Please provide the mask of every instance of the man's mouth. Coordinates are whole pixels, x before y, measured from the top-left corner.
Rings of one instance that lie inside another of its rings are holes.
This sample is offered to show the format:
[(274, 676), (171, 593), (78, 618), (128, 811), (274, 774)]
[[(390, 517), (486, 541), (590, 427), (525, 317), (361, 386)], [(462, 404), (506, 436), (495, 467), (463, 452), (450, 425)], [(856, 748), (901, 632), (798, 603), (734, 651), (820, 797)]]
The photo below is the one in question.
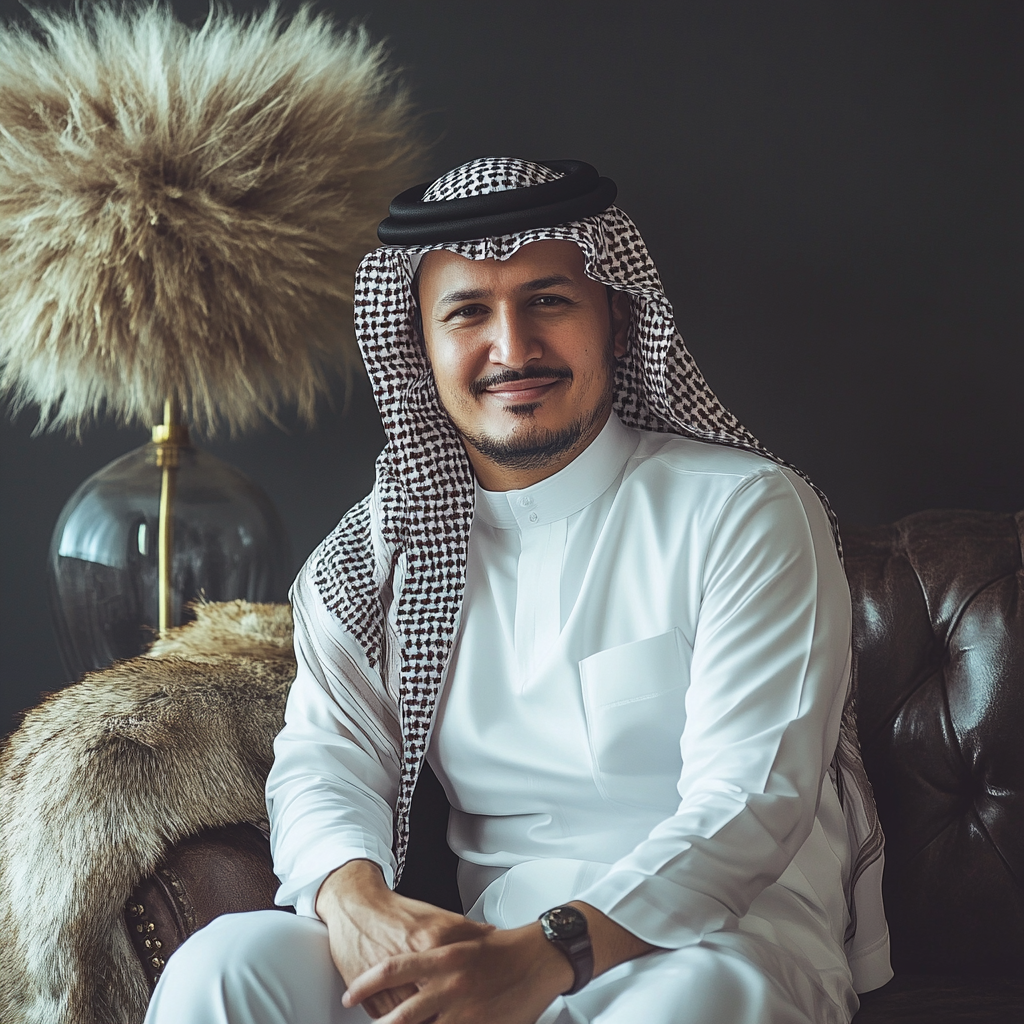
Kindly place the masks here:
[(498, 375), (476, 381), (472, 389), (476, 395), (486, 394), (507, 402), (522, 403), (539, 401), (557, 385), (566, 380), (571, 380), (572, 372), (567, 369), (563, 371), (555, 370), (525, 375), (511, 373)]
[(486, 389), (486, 393), (507, 401), (524, 402), (530, 402), (538, 400), (561, 380), (557, 378), (537, 378), (524, 381), (510, 382), (494, 386)]

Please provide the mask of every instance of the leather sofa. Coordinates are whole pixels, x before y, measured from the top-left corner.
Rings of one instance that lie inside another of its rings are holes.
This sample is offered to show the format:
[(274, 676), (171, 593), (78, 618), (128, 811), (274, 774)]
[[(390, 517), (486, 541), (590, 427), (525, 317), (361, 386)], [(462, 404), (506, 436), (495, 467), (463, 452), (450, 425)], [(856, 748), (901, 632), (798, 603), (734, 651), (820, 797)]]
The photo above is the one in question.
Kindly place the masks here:
[[(915, 514), (889, 526), (845, 531), (846, 563), (854, 604), (855, 679), (861, 744), (887, 840), (884, 888), (896, 978), (886, 987), (865, 997), (856, 1024), (890, 1024), (915, 1021), (938, 1024), (1024, 1021), (1024, 689), (1024, 578), (1021, 531), (1024, 517), (968, 511), (934, 511)], [(143, 881), (126, 904), (126, 921), (151, 984), (169, 956), (188, 934), (223, 912), (271, 907), (275, 886), (266, 833), (256, 825), (238, 825), (196, 835), (175, 847), (155, 874)], [(436, 779), (427, 774), (415, 797), (410, 863), (401, 891), (457, 909), (453, 857), (443, 841), (448, 807)]]

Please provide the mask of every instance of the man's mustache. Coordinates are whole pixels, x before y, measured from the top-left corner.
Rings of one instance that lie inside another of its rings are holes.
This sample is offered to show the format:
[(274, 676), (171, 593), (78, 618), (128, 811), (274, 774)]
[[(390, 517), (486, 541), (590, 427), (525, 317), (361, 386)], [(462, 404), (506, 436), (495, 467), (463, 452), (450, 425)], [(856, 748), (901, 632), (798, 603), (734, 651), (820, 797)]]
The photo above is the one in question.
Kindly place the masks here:
[(516, 381), (539, 378), (572, 379), (573, 375), (571, 370), (567, 368), (559, 368), (531, 367), (523, 371), (507, 370), (478, 379), (470, 385), (470, 392), (476, 397), (489, 388)]

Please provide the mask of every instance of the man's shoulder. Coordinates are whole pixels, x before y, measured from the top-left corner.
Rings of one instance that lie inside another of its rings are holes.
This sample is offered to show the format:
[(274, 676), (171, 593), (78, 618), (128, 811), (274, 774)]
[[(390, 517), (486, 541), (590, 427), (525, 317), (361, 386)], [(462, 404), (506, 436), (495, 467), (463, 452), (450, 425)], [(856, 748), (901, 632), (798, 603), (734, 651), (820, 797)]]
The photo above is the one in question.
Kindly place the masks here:
[(633, 457), (634, 470), (642, 466), (644, 474), (664, 472), (672, 474), (727, 478), (720, 481), (728, 486), (736, 486), (748, 478), (783, 471), (783, 467), (765, 456), (726, 444), (698, 440), (678, 435), (641, 430), (637, 447)]
[(626, 508), (642, 502), (648, 514), (660, 515), (667, 528), (695, 528), (709, 539), (713, 536), (731, 537), (731, 545), (740, 535), (759, 544), (768, 536), (779, 550), (805, 549), (809, 541), (824, 559), (835, 555), (831, 524), (821, 500), (808, 481), (795, 470), (768, 457), (727, 445), (641, 430), (633, 463), (620, 494)]

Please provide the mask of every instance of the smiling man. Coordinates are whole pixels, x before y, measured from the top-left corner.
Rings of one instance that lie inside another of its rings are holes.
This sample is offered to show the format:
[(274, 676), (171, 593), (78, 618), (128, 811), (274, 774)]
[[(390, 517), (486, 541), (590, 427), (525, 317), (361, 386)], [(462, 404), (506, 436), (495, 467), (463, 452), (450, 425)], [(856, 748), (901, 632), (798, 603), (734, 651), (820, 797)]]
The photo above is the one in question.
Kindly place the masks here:
[(582, 252), (574, 242), (542, 239), (524, 247), (504, 261), (473, 261), (445, 250), (426, 253), (417, 274), (422, 330), (440, 401), (462, 438), (480, 486), (491, 491), (519, 490), (559, 471), (592, 442), (607, 421), (613, 404), (615, 362), (626, 353), (629, 316), (628, 296), (611, 291), (586, 276)]
[[(292, 592), (298, 668), (267, 789), (280, 903), (298, 912), (227, 915), (196, 934), (170, 959), (146, 1019), (153, 1024), (344, 1024), (377, 1016), (388, 1024), (842, 1024), (856, 1011), (857, 995), (891, 977), (880, 898), (881, 840), (845, 704), (850, 680), (850, 606), (828, 505), (803, 477), (771, 456), (716, 400), (691, 362), (639, 233), (613, 203), (615, 187), (583, 163), (478, 159), (398, 198), (356, 280), (356, 329), (388, 436), (372, 494), (352, 510), (301, 571)], [(426, 758), (452, 802), (448, 839), (459, 858), (464, 917), (394, 893), (405, 856), (411, 795)]]

